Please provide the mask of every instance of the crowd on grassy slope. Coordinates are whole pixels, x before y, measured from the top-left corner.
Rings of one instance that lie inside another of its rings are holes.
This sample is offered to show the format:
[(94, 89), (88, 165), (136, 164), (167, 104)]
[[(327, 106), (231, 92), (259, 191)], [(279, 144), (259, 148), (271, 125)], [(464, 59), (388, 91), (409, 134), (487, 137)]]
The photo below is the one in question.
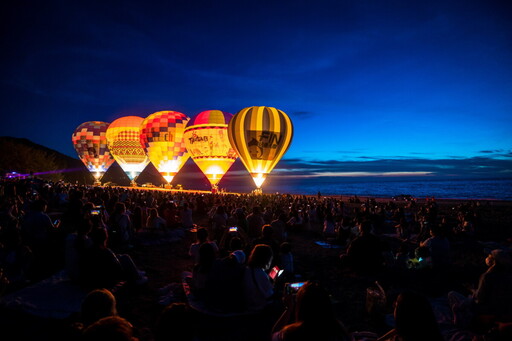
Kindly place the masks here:
[[(129, 255), (141, 240), (165, 238), (178, 241), (185, 233), (196, 233), (198, 239), (190, 246), (189, 253), (195, 264), (191, 272), (183, 273), (183, 286), (186, 291), (186, 302), (169, 304), (163, 311), (154, 331), (156, 340), (205, 340), (216, 339), (205, 330), (198, 330), (193, 311), (215, 318), (240, 318), (248, 324), (241, 337), (234, 332), (230, 337), (260, 340), (341, 340), (362, 339), (397, 340), (442, 340), (443, 336), (426, 297), (414, 291), (404, 291), (396, 299), (394, 314), (394, 329), (382, 336), (371, 333), (352, 333), (334, 315), (329, 294), (321, 282), (302, 277), (297, 272), (289, 236), (321, 225), (324, 242), (340, 248), (339, 266), (352, 275), (378, 279), (383, 272), (427, 269), (431, 277), (441, 279), (452, 270), (451, 249), (452, 244), (473, 242), (487, 237), (488, 231), (481, 215), (481, 203), (473, 200), (442, 211), (434, 198), (420, 204), (413, 200), (402, 202), (351, 199), (317, 196), (208, 194), (147, 190), (116, 187), (93, 187), (31, 179), (19, 180), (4, 180), (0, 184), (0, 293), (8, 294), (44, 279), (64, 268), (71, 281), (90, 291), (82, 305), (81, 319), (66, 334), (69, 338), (92, 340), (112, 339), (119, 334), (127, 340), (136, 339), (137, 333), (128, 321), (117, 315), (115, 293), (122, 286), (134, 288), (146, 285), (151, 280)], [(476, 338), (507, 339), (512, 319), (512, 262), (509, 249), (488, 251), (487, 268), (471, 293), (445, 292), (454, 315), (454, 325)], [(387, 235), (400, 243), (395, 249), (383, 240), (390, 226), (394, 231)], [(196, 226), (195, 221), (206, 221), (203, 227)]]

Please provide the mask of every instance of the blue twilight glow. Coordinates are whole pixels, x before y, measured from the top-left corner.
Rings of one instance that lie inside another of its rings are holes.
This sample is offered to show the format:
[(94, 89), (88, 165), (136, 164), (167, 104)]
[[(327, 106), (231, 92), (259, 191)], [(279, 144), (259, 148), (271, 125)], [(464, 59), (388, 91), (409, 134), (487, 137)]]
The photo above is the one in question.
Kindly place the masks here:
[(273, 106), (289, 114), (295, 127), (293, 142), (283, 160), (275, 169), (275, 174), (309, 177), (335, 176), (404, 176), (467, 175), (467, 169), (479, 176), (512, 176), (512, 5), (505, 1), (347, 1), (180, 1), (145, 3), (137, 1), (105, 2), (50, 1), (12, 2), (4, 6), (0, 88), (3, 115), (0, 135), (23, 137), (75, 157), (69, 137), (79, 123), (92, 120), (112, 121), (122, 116), (135, 115), (144, 117), (158, 110), (176, 110), (191, 116), (205, 110), (216, 109), (234, 113), (243, 108), (255, 105)]

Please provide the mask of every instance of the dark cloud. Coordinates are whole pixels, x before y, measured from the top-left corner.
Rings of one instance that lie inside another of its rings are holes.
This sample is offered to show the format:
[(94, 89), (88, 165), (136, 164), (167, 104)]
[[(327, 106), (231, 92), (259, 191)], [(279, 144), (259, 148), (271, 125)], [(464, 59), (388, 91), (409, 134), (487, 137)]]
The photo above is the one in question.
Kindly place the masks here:
[(407, 173), (416, 174), (428, 173), (432, 176), (445, 177), (482, 177), (486, 178), (495, 177), (512, 177), (512, 160), (508, 160), (485, 157), (472, 157), (474, 158), (452, 159), (438, 159), (406, 158), (398, 159), (379, 159), (367, 161), (349, 161), (327, 160), (305, 161), (298, 159), (286, 159), (281, 161), (277, 167), (280, 171), (285, 171), (288, 176), (299, 175), (303, 176), (308, 175), (320, 175), (323, 173), (373, 173), (377, 174), (394, 173)]

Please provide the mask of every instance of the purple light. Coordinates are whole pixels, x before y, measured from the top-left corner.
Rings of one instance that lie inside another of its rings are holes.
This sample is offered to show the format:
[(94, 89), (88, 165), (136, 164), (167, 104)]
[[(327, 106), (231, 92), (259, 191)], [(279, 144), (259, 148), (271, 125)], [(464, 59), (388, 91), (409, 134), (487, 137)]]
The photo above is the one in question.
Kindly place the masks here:
[[(32, 175), (36, 176), (41, 175), (55, 174), (62, 173), (70, 172), (81, 171), (84, 169), (82, 168), (72, 168), (68, 169), (64, 169), (47, 171), (39, 172), (33, 172)], [(10, 179), (17, 178), (25, 178), (30, 176), (31, 174), (22, 174), (14, 171), (6, 174), (6, 178)]]

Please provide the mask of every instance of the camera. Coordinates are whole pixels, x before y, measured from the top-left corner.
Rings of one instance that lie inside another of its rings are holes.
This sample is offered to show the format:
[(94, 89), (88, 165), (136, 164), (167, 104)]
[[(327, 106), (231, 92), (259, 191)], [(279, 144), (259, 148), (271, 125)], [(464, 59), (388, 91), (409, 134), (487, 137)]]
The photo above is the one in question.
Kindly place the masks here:
[(304, 282), (296, 282), (294, 283), (286, 283), (285, 286), (285, 292), (288, 294), (293, 294), (297, 293), (300, 288), (301, 287), (306, 283)]

